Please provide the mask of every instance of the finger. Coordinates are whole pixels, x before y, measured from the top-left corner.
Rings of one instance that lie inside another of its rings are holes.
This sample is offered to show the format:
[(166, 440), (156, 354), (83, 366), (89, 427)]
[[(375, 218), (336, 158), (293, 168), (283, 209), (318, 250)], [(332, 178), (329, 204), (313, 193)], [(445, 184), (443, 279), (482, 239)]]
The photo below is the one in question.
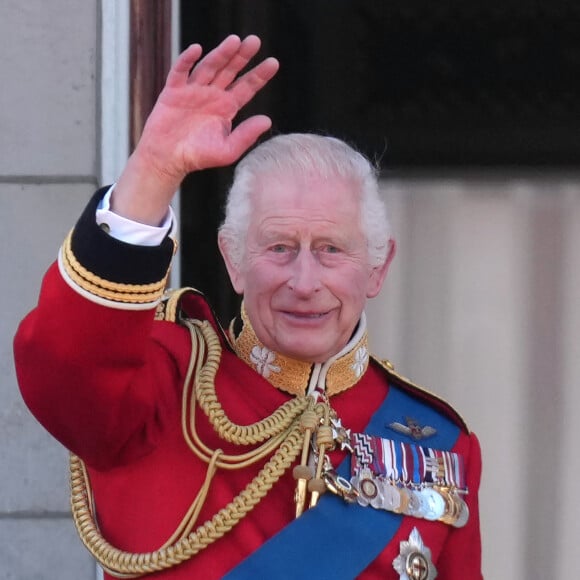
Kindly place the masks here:
[(181, 53), (168, 74), (167, 81), (167, 86), (176, 86), (186, 83), (190, 72), (195, 63), (198, 61), (202, 53), (202, 47), (198, 44), (192, 44)]
[(242, 42), (237, 35), (230, 35), (225, 39), (214, 49), (205, 56), (195, 67), (191, 73), (189, 80), (199, 84), (206, 85), (212, 82), (218, 72), (227, 65), (236, 54), (240, 47)]
[(232, 131), (228, 137), (228, 147), (230, 154), (229, 164), (234, 162), (242, 156), (257, 140), (263, 133), (270, 129), (272, 123), (270, 118), (265, 115), (256, 115), (247, 119), (241, 123)]
[(279, 69), (279, 63), (277, 59), (269, 57), (241, 77), (231, 86), (230, 91), (234, 97), (239, 108), (243, 107), (246, 104), (273, 78)]
[(212, 81), (213, 85), (224, 89), (230, 85), (258, 52), (261, 45), (261, 40), (256, 35), (248, 35), (242, 42), (237, 52), (221, 69), (216, 71), (215, 77)]

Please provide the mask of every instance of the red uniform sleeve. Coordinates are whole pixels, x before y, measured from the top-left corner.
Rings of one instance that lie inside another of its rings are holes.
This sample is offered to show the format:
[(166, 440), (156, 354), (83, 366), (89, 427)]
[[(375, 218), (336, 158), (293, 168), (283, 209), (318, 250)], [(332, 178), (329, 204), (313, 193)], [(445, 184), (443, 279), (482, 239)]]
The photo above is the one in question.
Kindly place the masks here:
[(153, 312), (149, 310), (131, 312), (95, 304), (76, 293), (63, 280), (54, 265), (46, 275), (38, 306), (25, 318), (17, 332), (14, 345), (17, 376), (23, 398), (33, 414), (54, 437), (92, 466), (102, 469), (125, 463), (146, 453), (155, 445), (157, 432), (163, 428), (164, 419), (170, 409), (179, 404), (179, 394), (176, 388), (181, 379), (178, 362), (166, 347), (167, 341), (187, 341), (183, 329), (172, 323), (154, 323), (166, 326), (167, 338), (163, 341), (156, 340), (153, 331)]
[(139, 303), (141, 295), (151, 301), (150, 287), (159, 288), (159, 299), (163, 290), (161, 285), (172, 256), (171, 246), (144, 248), (121, 243), (111, 238), (96, 225), (94, 217), (99, 195), (91, 203), (73, 231), (67, 253), (65, 241), (59, 262), (52, 265), (44, 278), (37, 307), (22, 322), (15, 337), (14, 348), (17, 377), (24, 400), (34, 415), (54, 437), (93, 467), (107, 469), (146, 454), (153, 448), (168, 411), (178, 405), (183, 361), (176, 360), (180, 352), (185, 354), (189, 343), (185, 329), (168, 322), (154, 322), (155, 303)]

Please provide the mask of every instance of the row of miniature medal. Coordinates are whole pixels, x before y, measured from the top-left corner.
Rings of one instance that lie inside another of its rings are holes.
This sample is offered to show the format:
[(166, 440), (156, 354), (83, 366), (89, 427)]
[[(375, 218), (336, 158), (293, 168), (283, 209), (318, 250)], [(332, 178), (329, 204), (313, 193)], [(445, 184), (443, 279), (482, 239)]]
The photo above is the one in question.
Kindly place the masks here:
[(459, 528), (467, 523), (469, 516), (468, 506), (461, 496), (467, 493), (462, 457), (456, 453), (428, 448), (413, 444), (361, 434), (348, 434), (348, 441), (341, 440), (342, 446), (351, 452), (351, 476), (350, 481), (338, 476), (329, 464), (325, 470), (324, 477), (327, 488), (350, 502), (356, 501), (360, 505), (434, 521), (439, 521)]
[(437, 520), (458, 527), (465, 526), (469, 517), (469, 509), (460, 494), (467, 492), (462, 457), (455, 453), (428, 448), (417, 445), (356, 433), (352, 437), (353, 449), (351, 468), (351, 483), (358, 493), (357, 502), (362, 505), (432, 520)]

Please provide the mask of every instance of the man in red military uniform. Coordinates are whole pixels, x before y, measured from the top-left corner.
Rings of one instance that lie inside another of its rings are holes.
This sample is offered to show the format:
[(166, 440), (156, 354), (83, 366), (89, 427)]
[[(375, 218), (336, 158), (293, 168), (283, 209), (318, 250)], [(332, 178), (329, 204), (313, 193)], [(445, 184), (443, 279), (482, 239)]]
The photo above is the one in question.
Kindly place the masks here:
[(202, 295), (191, 289), (166, 293), (166, 281), (175, 246), (170, 201), (186, 173), (236, 162), (271, 125), (268, 117), (254, 116), (232, 129), (235, 114), (276, 74), (278, 63), (270, 57), (240, 76), (259, 48), (259, 39), (230, 37), (202, 59), (199, 45), (192, 45), (177, 59), (135, 151), (116, 185), (97, 192), (62, 246), (58, 260), (46, 274), (37, 306), (22, 323), (15, 339), (16, 368), (23, 397), (39, 421), (71, 451), (72, 507), (80, 537), (110, 577), (217, 578), (482, 578), (478, 502), (481, 459), (478, 441), (450, 405), (398, 376), (390, 363), (370, 357), (363, 306), (380, 291), (394, 251), (373, 168), (361, 155), (339, 140), (313, 135), (277, 136), (254, 149), (238, 164), (218, 242), (235, 290), (243, 295), (243, 309), (227, 330), (222, 329)]

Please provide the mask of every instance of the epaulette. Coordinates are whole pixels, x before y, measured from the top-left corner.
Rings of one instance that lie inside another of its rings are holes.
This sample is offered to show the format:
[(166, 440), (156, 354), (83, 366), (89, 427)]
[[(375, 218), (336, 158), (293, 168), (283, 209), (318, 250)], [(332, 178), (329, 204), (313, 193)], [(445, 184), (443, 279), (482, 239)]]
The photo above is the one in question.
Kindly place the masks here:
[(202, 292), (192, 287), (184, 287), (176, 289), (167, 289), (161, 301), (156, 307), (155, 320), (181, 323), (185, 320), (207, 320), (217, 332), (223, 345), (231, 346), (231, 342), (228, 336), (221, 324), (215, 312)]
[(181, 305), (183, 300), (186, 295), (193, 294), (203, 299), (203, 294), (194, 288), (188, 287), (183, 287), (176, 289), (170, 289), (166, 290), (161, 300), (156, 308), (155, 316), (155, 320), (173, 322), (178, 322), (183, 314)]
[(375, 362), (385, 371), (390, 382), (394, 384), (399, 388), (414, 397), (426, 402), (460, 426), (465, 432), (469, 434), (470, 430), (462, 416), (459, 413), (450, 403), (438, 395), (421, 386), (414, 383), (407, 378), (396, 372), (394, 366), (389, 360), (372, 357)]

